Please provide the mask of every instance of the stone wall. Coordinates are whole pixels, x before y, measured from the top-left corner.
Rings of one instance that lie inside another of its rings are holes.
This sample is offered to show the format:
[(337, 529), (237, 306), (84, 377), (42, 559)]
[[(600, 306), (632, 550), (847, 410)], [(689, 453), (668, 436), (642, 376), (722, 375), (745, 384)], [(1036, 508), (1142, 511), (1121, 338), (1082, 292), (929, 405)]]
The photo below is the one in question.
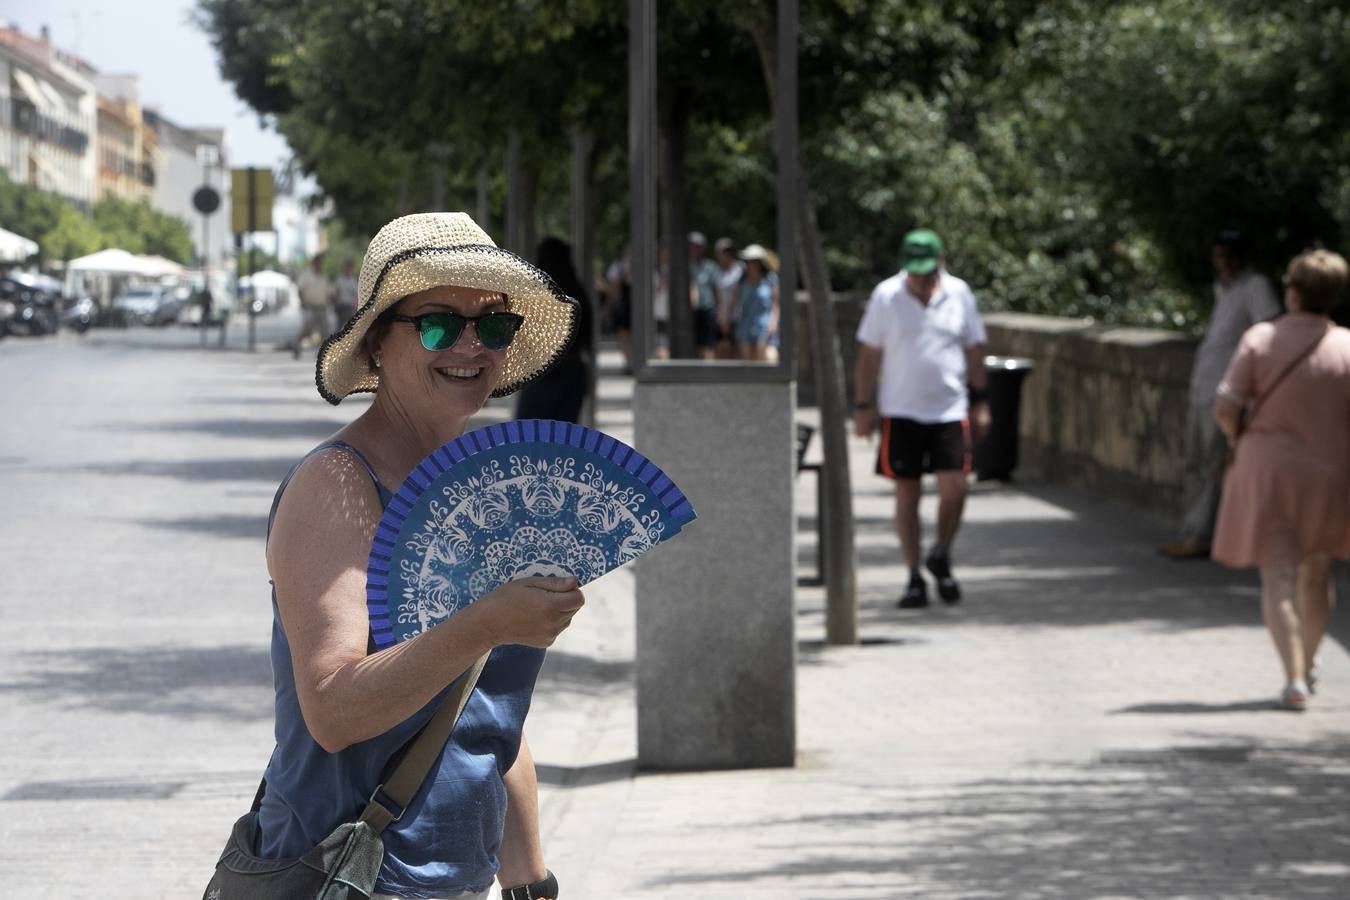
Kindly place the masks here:
[[(1182, 479), (1182, 446), (1187, 400), (1187, 386), (1195, 342), (1182, 334), (1154, 329), (1104, 327), (1082, 320), (1000, 312), (986, 315), (990, 354), (1031, 358), (1036, 369), (1023, 381), (1019, 469), (1104, 494), (1119, 496), (1158, 510), (1177, 510)], [(866, 301), (866, 295), (841, 295), (833, 304), (851, 396), (856, 327)], [(815, 405), (815, 386), (804, 297), (798, 299), (799, 400), (804, 405)]]
[(1071, 483), (1099, 493), (1121, 496), (1163, 511), (1178, 508), (1183, 472), (1183, 442), (1188, 382), (1195, 342), (1182, 334), (1155, 329), (1102, 327), (1079, 320), (1020, 314), (993, 314), (985, 317), (990, 354), (1031, 358), (1036, 368), (1023, 384), (1020, 424), (1021, 460), (1047, 478)]

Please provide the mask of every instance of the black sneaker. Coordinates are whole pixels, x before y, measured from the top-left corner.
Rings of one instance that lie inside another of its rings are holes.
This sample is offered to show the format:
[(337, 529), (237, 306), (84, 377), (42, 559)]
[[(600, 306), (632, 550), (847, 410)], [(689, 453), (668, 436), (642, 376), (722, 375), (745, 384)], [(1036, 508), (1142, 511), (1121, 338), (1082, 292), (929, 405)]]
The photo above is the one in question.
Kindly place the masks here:
[(929, 604), (927, 585), (923, 578), (916, 573), (911, 576), (911, 580), (897, 603), (898, 608), (903, 609), (926, 608)]
[(938, 592), (943, 601), (949, 604), (959, 603), (962, 597), (960, 585), (952, 576), (949, 557), (945, 555), (930, 555), (925, 559), (925, 566), (937, 581)]

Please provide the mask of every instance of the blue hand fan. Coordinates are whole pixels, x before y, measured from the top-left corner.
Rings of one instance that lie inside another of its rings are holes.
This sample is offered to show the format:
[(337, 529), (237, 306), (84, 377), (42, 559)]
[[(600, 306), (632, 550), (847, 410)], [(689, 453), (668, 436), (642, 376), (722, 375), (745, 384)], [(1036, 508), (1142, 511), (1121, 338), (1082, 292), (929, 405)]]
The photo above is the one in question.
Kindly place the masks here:
[(376, 531), (367, 570), (367, 601), (374, 643), (380, 650), (431, 628), (503, 583), (532, 575), (574, 575), (584, 585), (675, 535), (696, 516), (686, 497), (658, 467), (628, 445), (606, 434), (578, 425), (546, 420), (518, 420), (475, 429), (435, 450), (416, 467), (392, 499)]

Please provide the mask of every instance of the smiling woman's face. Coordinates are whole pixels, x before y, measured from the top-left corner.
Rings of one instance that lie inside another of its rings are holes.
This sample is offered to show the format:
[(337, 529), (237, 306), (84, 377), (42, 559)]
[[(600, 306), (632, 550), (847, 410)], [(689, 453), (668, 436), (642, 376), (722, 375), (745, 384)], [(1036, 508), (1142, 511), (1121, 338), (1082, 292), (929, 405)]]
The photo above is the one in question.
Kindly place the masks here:
[[(417, 421), (438, 429), (442, 426), (461, 428), (464, 420), (481, 409), (500, 379), (507, 350), (489, 350), (479, 341), (476, 326), (469, 322), (450, 348), (433, 352), (424, 348), (416, 324), (394, 320), (378, 338), (374, 349), (380, 356), (380, 392)], [(447, 285), (411, 295), (392, 307), (397, 315), (412, 317), (439, 312), (453, 312), (473, 318), (488, 312), (506, 310), (507, 306), (502, 294)]]

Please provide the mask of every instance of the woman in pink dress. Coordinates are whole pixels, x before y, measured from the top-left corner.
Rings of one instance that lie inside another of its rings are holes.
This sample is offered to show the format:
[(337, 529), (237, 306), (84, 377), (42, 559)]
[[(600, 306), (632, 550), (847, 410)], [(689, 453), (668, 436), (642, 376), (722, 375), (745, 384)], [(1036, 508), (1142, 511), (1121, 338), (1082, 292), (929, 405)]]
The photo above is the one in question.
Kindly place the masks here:
[[(1226, 478), (1211, 556), (1231, 568), (1260, 567), (1262, 590), (1262, 614), (1284, 668), (1286, 684), (1278, 703), (1287, 709), (1304, 710), (1316, 682), (1315, 654), (1326, 631), (1333, 601), (1330, 569), (1331, 557), (1350, 558), (1350, 330), (1333, 325), (1328, 316), (1340, 299), (1348, 278), (1347, 261), (1338, 254), (1316, 249), (1292, 260), (1285, 278), (1287, 315), (1252, 327), (1245, 334), (1220, 386), (1214, 409), (1216, 419), (1237, 450)], [(1238, 441), (1238, 429), (1244, 408), (1251, 413)]]

